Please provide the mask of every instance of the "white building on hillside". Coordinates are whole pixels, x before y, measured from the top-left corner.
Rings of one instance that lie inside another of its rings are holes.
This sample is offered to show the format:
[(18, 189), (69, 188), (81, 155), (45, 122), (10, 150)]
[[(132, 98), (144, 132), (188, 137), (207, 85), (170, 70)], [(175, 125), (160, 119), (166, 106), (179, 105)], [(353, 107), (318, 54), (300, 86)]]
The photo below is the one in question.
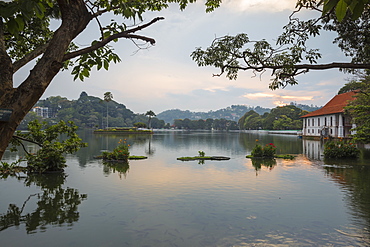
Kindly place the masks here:
[(37, 115), (42, 117), (43, 118), (49, 118), (49, 108), (47, 107), (36, 107), (32, 108), (32, 111), (36, 113)]

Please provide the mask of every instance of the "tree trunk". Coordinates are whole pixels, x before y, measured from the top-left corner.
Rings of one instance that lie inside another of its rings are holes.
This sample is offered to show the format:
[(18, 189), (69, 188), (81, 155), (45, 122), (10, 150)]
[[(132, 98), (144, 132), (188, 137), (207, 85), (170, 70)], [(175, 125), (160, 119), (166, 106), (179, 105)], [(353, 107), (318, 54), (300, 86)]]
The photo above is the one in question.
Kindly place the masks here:
[(91, 19), (91, 16), (87, 10), (83, 0), (76, 0), (72, 1), (66, 0), (58, 0), (62, 16), (62, 24), (55, 32), (53, 37), (50, 41), (48, 47), (27, 78), (18, 88), (13, 88), (13, 83), (12, 79), (13, 73), (13, 67), (9, 57), (6, 53), (5, 48), (2, 22), (0, 22), (0, 109), (9, 109), (13, 111), (9, 121), (5, 122), (0, 122), (0, 159), (1, 159), (16, 129), (22, 120), (30, 110), (37, 102), (43, 94), (55, 76), (60, 70), (63, 64), (63, 58), (72, 40), (80, 33), (84, 30)]

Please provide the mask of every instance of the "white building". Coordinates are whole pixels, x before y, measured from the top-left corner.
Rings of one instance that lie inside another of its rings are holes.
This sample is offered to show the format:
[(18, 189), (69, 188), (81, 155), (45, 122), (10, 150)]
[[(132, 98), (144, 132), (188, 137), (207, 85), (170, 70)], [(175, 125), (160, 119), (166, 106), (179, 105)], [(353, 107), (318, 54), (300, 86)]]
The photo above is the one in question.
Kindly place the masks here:
[(39, 116), (41, 116), (43, 118), (49, 118), (49, 108), (47, 107), (35, 107), (31, 110), (34, 112)]
[(355, 126), (351, 124), (350, 117), (344, 114), (344, 108), (348, 103), (350, 101), (354, 99), (356, 92), (352, 91), (353, 92), (349, 92), (337, 95), (330, 100), (325, 106), (317, 110), (302, 116), (303, 120), (303, 125), (302, 136), (311, 137), (323, 137), (346, 138), (355, 133), (349, 131)]

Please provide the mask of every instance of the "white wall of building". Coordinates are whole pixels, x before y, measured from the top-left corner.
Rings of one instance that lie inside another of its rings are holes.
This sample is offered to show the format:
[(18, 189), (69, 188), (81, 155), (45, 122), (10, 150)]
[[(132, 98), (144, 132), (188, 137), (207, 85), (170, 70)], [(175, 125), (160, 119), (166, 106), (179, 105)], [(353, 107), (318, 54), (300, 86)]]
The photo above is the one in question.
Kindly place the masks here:
[(350, 117), (345, 117), (341, 112), (337, 114), (333, 114), (320, 116), (308, 117), (303, 119), (303, 126), (302, 135), (305, 136), (320, 137), (323, 131), (327, 130), (329, 136), (336, 137), (348, 137), (349, 135), (354, 133), (350, 131), (354, 126), (350, 121)]

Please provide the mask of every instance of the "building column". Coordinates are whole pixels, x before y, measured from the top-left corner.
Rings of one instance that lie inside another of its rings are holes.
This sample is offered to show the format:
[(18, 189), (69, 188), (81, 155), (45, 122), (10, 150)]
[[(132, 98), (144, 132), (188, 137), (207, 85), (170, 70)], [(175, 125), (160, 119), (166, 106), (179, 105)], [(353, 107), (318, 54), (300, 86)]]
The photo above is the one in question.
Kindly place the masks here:
[(344, 132), (343, 134), (344, 129), (344, 126), (343, 119), (342, 115), (339, 115), (339, 119), (338, 132), (338, 137), (344, 137)]

